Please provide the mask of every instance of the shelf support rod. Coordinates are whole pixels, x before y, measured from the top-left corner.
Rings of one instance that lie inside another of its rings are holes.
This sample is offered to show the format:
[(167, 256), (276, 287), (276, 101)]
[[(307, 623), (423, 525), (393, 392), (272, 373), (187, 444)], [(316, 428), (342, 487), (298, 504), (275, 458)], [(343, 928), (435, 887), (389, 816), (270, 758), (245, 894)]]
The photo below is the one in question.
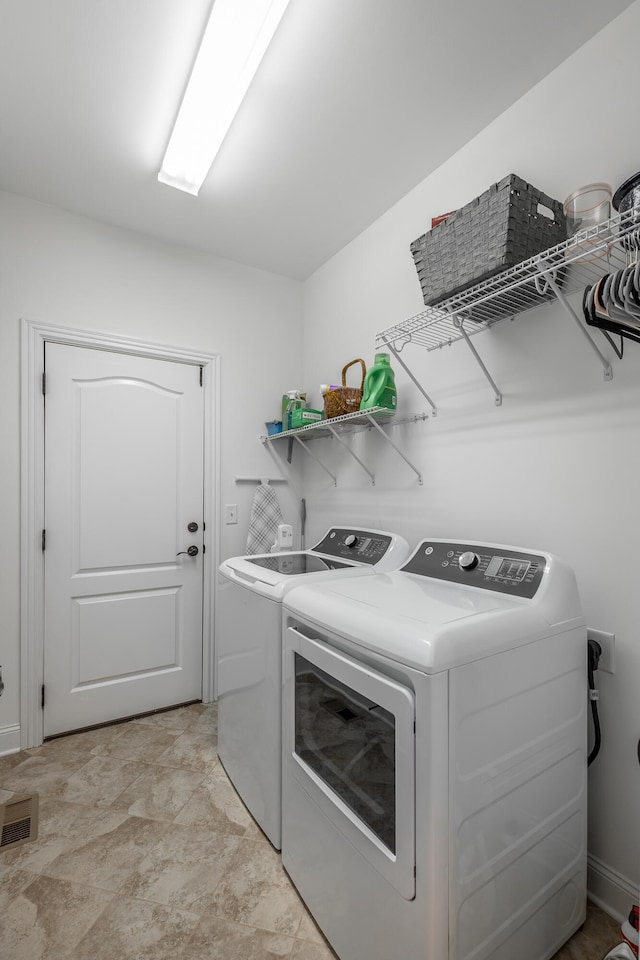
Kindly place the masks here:
[(437, 407), (417, 379), (413, 374), (399, 354), (399, 352), (390, 341), (383, 337), (384, 343), (390, 350), (399, 364), (401, 365), (411, 380), (428, 402), (432, 410), (432, 416), (437, 417)]
[(375, 485), (375, 476), (366, 466), (350, 447), (340, 436), (328, 420), (324, 425), (348, 452), (358, 463), (365, 472), (367, 473), (371, 480), (372, 485)]
[(493, 390), (495, 395), (495, 404), (499, 407), (502, 403), (502, 394), (498, 388), (477, 351), (473, 345), (469, 336), (464, 328), (463, 321), (459, 316), (454, 314), (453, 317), (453, 323), (456, 328), (460, 330), (469, 348), (476, 360)]
[[(595, 343), (555, 280), (552, 273), (545, 270), (541, 270), (538, 265), (539, 272), (543, 275), (544, 279), (566, 311), (574, 320), (583, 335), (589, 343), (602, 365), (604, 380), (610, 382), (613, 378), (613, 371), (611, 365)], [(544, 265), (549, 269), (551, 265), (547, 262), (543, 261)]]
[(321, 460), (314, 454), (311, 451), (305, 443), (299, 439), (299, 437), (294, 435), (290, 440), (296, 440), (307, 454), (313, 458), (332, 479), (334, 486), (337, 486), (337, 479), (335, 475), (331, 473)]
[(417, 476), (419, 485), (423, 485), (423, 478), (421, 473), (413, 464), (402, 452), (396, 444), (391, 439), (376, 420), (371, 416), (367, 414), (367, 418), (370, 423), (381, 435), (385, 440), (408, 465), (414, 472)]

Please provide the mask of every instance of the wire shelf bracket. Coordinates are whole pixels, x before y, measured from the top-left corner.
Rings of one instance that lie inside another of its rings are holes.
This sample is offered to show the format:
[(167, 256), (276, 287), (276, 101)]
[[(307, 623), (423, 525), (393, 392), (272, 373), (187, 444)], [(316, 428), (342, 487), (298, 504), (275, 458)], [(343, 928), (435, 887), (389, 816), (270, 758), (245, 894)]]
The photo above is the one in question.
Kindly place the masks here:
[(603, 367), (603, 377), (605, 381), (611, 381), (613, 378), (613, 371), (611, 365), (605, 356), (601, 352), (560, 288), (554, 275), (555, 271), (547, 263), (547, 267), (551, 270), (543, 271), (541, 263), (540, 268), (541, 276), (544, 276), (545, 284), (553, 290), (555, 296), (566, 312), (576, 323), (580, 331), (591, 347)]
[(297, 435), (292, 438), (295, 439), (305, 452), (314, 459), (331, 478), (334, 486), (337, 486), (337, 478), (325, 465), (309, 448)]
[(367, 466), (363, 462), (340, 435), (335, 428), (331, 424), (328, 420), (325, 425), (330, 432), (340, 443), (367, 474), (370, 478), (372, 485), (375, 485), (375, 474), (369, 470)]
[(502, 403), (502, 395), (491, 375), (471, 341), (470, 337), (464, 327), (464, 319), (458, 316), (454, 316), (453, 321), (454, 326), (458, 328), (463, 336), (468, 347), (493, 390), (495, 398), (495, 404), (499, 407)]
[(397, 362), (401, 365), (409, 377), (420, 392), (425, 397), (431, 408), (433, 417), (437, 417), (437, 406), (428, 394), (419, 381), (414, 375), (400, 355), (400, 351), (391, 341), (383, 340), (384, 344), (389, 348)]
[(370, 423), (379, 433), (384, 439), (409, 466), (417, 476), (419, 485), (423, 485), (423, 478), (421, 473), (392, 440), (386, 432), (382, 428), (378, 422), (372, 417), (368, 417)]

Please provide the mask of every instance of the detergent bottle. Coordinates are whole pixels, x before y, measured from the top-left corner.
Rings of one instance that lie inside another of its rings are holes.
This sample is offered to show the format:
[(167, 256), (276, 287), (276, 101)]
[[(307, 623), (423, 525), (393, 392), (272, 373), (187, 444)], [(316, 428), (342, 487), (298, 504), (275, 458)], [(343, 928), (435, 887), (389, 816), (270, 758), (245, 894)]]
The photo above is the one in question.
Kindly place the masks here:
[(294, 409), (302, 408), (303, 404), (302, 393), (298, 390), (291, 390), (284, 394), (282, 398), (282, 427), (283, 431), (291, 429), (291, 414)]
[(394, 374), (390, 364), (389, 353), (376, 353), (373, 366), (367, 372), (364, 380), (363, 395), (360, 407), (362, 411), (375, 407), (384, 407), (391, 417), (396, 411), (397, 397)]

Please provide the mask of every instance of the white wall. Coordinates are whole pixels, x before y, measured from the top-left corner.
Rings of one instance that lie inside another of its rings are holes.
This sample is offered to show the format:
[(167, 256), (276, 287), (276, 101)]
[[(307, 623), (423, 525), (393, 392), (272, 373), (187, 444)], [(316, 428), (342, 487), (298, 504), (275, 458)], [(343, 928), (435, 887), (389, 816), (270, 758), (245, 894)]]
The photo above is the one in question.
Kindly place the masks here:
[[(376, 465), (375, 487), (333, 440), (319, 440), (314, 448), (339, 474), (338, 488), (313, 464), (305, 475), (310, 537), (335, 520), (366, 522), (399, 531), (413, 544), (426, 535), (456, 537), (535, 547), (561, 555), (575, 567), (588, 625), (616, 634), (616, 673), (599, 675), (602, 751), (589, 771), (590, 892), (620, 916), (636, 898), (640, 857), (640, 770), (635, 750), (640, 731), (640, 615), (635, 555), (640, 523), (638, 507), (640, 468), (640, 346), (628, 343), (623, 362), (613, 359), (614, 381), (606, 384), (600, 367), (571, 319), (555, 304), (505, 322), (473, 341), (504, 394), (503, 407), (495, 407), (492, 392), (463, 342), (429, 354), (410, 344), (402, 355), (439, 406), (437, 419), (392, 428), (392, 436), (425, 474), (422, 488), (409, 468), (369, 433), (356, 436), (353, 449)], [(631, 115), (625, 93), (637, 87), (636, 39), (640, 30), (640, 2), (636, 4), (550, 75), (309, 279), (305, 285), (304, 380), (316, 404), (320, 382), (336, 382), (343, 364), (359, 355), (373, 362), (375, 333), (422, 310), (421, 292), (408, 245), (429, 226), (431, 217), (462, 205), (512, 171), (561, 200), (581, 184), (604, 179), (615, 187), (640, 167), (640, 128)], [(403, 371), (395, 364), (401, 417), (430, 409)], [(601, 335), (595, 334), (601, 349), (614, 357)]]
[[(19, 743), (16, 729), (20, 716), (19, 692), (20, 348), (20, 318), (217, 353), (221, 356), (221, 503), (238, 503), (238, 526), (220, 526), (222, 557), (244, 552), (253, 487), (234, 484), (234, 474), (273, 475), (274, 462), (256, 438), (265, 431), (264, 421), (278, 415), (283, 385), (300, 382), (302, 289), (300, 283), (182, 248), (170, 246), (10, 194), (0, 193), (0, 656), (6, 687), (0, 702), (0, 754), (4, 745)], [(286, 487), (278, 486), (278, 495), (287, 520), (297, 523), (299, 503), (291, 498)]]

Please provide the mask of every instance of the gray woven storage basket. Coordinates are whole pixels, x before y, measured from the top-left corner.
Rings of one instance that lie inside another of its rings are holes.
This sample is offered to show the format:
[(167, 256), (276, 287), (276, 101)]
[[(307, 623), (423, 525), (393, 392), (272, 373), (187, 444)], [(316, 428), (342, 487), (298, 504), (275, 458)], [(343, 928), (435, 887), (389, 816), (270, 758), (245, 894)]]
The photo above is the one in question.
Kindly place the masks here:
[[(562, 203), (551, 198), (516, 175), (511, 174), (492, 186), (480, 196), (463, 207), (413, 242), (410, 247), (421, 284), (425, 305), (434, 305), (567, 239), (566, 221)], [(553, 212), (553, 220), (538, 209), (539, 203)]]

